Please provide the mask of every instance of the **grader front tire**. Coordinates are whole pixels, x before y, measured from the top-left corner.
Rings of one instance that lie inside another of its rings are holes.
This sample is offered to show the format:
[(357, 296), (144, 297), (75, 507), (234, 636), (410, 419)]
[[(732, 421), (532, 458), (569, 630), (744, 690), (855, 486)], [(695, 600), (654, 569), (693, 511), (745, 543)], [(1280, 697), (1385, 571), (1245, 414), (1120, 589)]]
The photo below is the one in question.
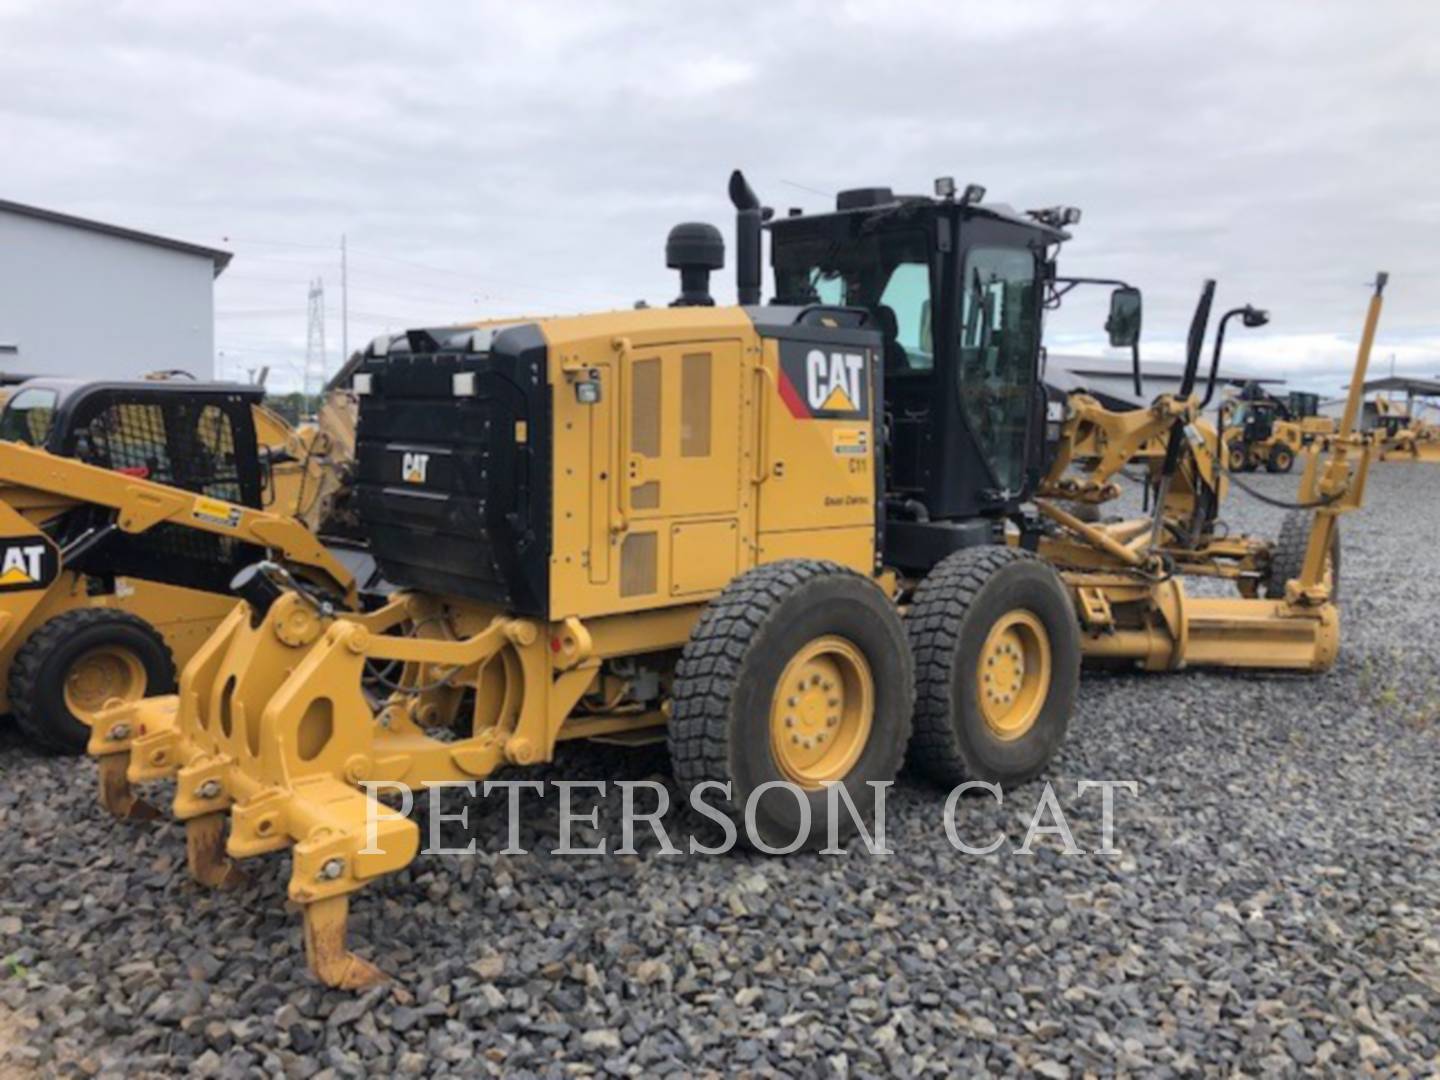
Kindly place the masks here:
[(912, 769), (947, 786), (972, 778), (1010, 786), (1032, 778), (1048, 764), (1064, 737), (1078, 690), (1081, 651), (1077, 619), (1068, 594), (1054, 569), (1025, 550), (990, 546), (959, 550), (940, 562), (921, 584), (905, 618), (917, 671), (917, 701), (908, 759)]
[[(1284, 518), (1276, 540), (1271, 549), (1270, 561), (1263, 584), (1264, 596), (1270, 599), (1284, 599), (1287, 581), (1298, 578), (1302, 571), (1313, 520), (1311, 512), (1303, 510), (1291, 510)], [(1332, 532), (1331, 547), (1326, 569), (1329, 580), (1331, 603), (1338, 602), (1341, 570), (1341, 547), (1338, 522)]]
[[(755, 837), (771, 848), (790, 848), (801, 832), (800, 798), (808, 803), (811, 825), (806, 847), (825, 843), (829, 833), (827, 783), (842, 783), (863, 820), (870, 820), (875, 794), (868, 781), (891, 781), (899, 769), (908, 739), (913, 698), (913, 669), (902, 623), (892, 604), (872, 582), (838, 565), (818, 560), (786, 560), (754, 569), (737, 577), (703, 613), (677, 666), (668, 739), (674, 774), (688, 794), (707, 780), (731, 784), (728, 801), (705, 792), (706, 801), (741, 819), (752, 795), (761, 785), (784, 780), (800, 795), (772, 786), (755, 798)], [(837, 825), (840, 837), (853, 830), (853, 821), (842, 807)]]

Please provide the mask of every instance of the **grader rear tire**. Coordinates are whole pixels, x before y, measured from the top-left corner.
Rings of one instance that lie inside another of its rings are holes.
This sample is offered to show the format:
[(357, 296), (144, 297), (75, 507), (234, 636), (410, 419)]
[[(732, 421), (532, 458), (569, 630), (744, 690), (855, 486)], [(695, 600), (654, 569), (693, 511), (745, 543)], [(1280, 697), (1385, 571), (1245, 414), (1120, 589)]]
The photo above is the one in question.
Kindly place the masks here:
[(1081, 654), (1078, 623), (1069, 595), (1054, 569), (1030, 553), (1016, 548), (988, 546), (959, 550), (940, 562), (921, 583), (906, 618), (917, 674), (917, 702), (908, 762), (917, 772), (949, 786), (971, 778), (1010, 786), (1034, 777), (1048, 764), (1064, 737), (1077, 695)]
[(109, 699), (134, 700), (175, 690), (175, 667), (173, 657), (163, 638), (148, 622), (132, 614), (101, 608), (84, 608), (59, 614), (35, 630), (16, 654), (9, 676), (9, 696), (16, 725), (36, 744), (57, 754), (83, 753), (90, 737), (91, 718)]
[[(677, 665), (668, 735), (673, 771), (688, 795), (700, 783), (715, 781), (731, 784), (728, 800), (707, 789), (704, 801), (742, 820), (752, 795), (762, 784), (785, 780), (801, 794), (771, 786), (754, 799), (755, 836), (768, 848), (790, 848), (801, 831), (801, 798), (809, 805), (811, 827), (803, 847), (823, 846), (829, 834), (827, 783), (842, 783), (863, 820), (871, 820), (875, 793), (868, 781), (891, 781), (899, 770), (909, 736), (914, 694), (913, 667), (903, 626), (894, 606), (872, 582), (836, 564), (817, 560), (787, 560), (752, 569), (736, 578), (703, 612)], [(840, 806), (838, 836), (853, 831), (853, 820)]]

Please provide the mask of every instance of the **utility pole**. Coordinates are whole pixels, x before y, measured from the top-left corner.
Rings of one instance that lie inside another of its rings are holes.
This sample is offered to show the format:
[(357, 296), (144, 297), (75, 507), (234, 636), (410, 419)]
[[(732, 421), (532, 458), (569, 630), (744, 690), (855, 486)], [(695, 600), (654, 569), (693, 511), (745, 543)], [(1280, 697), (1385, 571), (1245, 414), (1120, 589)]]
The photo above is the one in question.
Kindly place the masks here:
[(347, 236), (342, 233), (340, 250), (341, 254), (342, 319), (342, 353), (340, 362), (342, 366), (349, 361), (348, 336), (348, 275), (347, 252)]
[(326, 377), (324, 291), (322, 278), (314, 278), (310, 284), (308, 296), (308, 319), (303, 391), (308, 396), (318, 396), (323, 390)]

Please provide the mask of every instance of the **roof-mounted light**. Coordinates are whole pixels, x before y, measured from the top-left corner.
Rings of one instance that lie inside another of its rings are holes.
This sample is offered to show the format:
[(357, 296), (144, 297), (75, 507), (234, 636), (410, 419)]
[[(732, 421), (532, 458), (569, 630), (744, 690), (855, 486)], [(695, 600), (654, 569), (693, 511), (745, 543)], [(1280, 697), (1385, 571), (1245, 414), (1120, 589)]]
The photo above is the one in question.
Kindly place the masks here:
[(984, 198), (986, 194), (986, 188), (982, 185), (975, 183), (970, 183), (966, 185), (960, 201), (962, 205), (968, 206), (980, 203)]
[(948, 202), (953, 201), (956, 193), (956, 185), (953, 177), (946, 176), (934, 179), (934, 187), (935, 197)]

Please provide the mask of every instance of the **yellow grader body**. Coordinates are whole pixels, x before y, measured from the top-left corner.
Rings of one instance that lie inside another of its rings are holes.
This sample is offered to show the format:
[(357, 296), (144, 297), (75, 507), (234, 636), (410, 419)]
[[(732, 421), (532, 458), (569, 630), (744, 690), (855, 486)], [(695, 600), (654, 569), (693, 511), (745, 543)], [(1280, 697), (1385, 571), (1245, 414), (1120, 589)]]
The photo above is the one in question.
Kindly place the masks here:
[[(845, 303), (758, 303), (760, 208), (737, 173), (731, 188), (741, 228), (740, 307), (713, 307), (704, 289), (721, 243), (710, 227), (678, 226), (666, 250), (686, 289), (675, 307), (430, 331), (379, 341), (354, 377), (360, 404), (356, 498), (361, 524), (387, 577), (402, 587), (378, 610), (357, 613), (278, 566), (257, 565), (236, 581), (243, 600), (186, 666), (175, 695), (115, 704), (96, 719), (88, 749), (99, 759), (102, 801), (121, 817), (152, 814), (132, 786), (171, 777), (193, 877), (215, 887), (238, 880), (233, 860), (290, 850), (289, 898), (302, 907), (307, 957), (321, 982), (357, 989), (382, 977), (345, 945), (349, 896), (416, 857), (418, 826), (380, 804), (386, 786), (483, 781), (500, 768), (550, 761), (561, 740), (664, 731), (681, 786), (722, 781), (730, 813), (774, 781), (786, 781), (823, 821), (828, 787), (840, 783), (863, 808), (870, 781), (892, 779), (904, 755), (933, 779), (1019, 782), (1043, 771), (1069, 722), (1081, 654), (1164, 669), (1200, 662), (1314, 671), (1333, 661), (1339, 624), (1325, 575), (1335, 516), (1361, 502), (1365, 446), (1343, 430), (1304, 482), (1318, 507), (1302, 568), (1279, 599), (1192, 600), (1173, 582), (1173, 550), (1187, 549), (1193, 566), (1244, 562), (1249, 550), (1168, 536), (1152, 543), (1134, 526), (1090, 526), (1052, 504), (1057, 499), (1104, 502), (1109, 476), (1055, 480), (1042, 504), (1058, 535), (1020, 512), (1030, 492), (976, 486), (975, 479), (1022, 475), (1004, 455), (1031, 416), (1039, 336), (1005, 336), (1039, 312), (1034, 244), (1063, 240), (1058, 211), (1022, 216), (948, 200), (910, 200), (911, 210), (966, 238), (934, 254), (954, 274), (961, 260), (994, 287), (983, 303), (965, 296), (953, 337), (873, 328), (861, 284), (880, 278), (862, 251)], [(776, 223), (776, 274), (819, 251), (822, 264), (781, 283), (782, 295), (806, 298), (840, 248), (828, 237), (857, 235), (847, 214), (895, 231), (909, 226), (869, 189), (831, 214)], [(1169, 434), (1165, 463), (1198, 402), (1166, 396), (1150, 410), (1104, 417), (1079, 401), (1055, 452), (1069, 464), (1083, 423), (1114, 469)], [(1018, 392), (935, 398), (922, 378), (958, 379), (968, 363), (994, 373), (1013, 361)], [(925, 402), (973, 412), (986, 458), (924, 451), (960, 434), (961, 421), (914, 424)], [(1158, 503), (1178, 516), (1191, 475), (1166, 467)], [(755, 818), (788, 840), (793, 819), (761, 800)], [(892, 406), (913, 422), (886, 439), (882, 420)], [(1358, 364), (1362, 377), (1380, 304), (1377, 290)]]

